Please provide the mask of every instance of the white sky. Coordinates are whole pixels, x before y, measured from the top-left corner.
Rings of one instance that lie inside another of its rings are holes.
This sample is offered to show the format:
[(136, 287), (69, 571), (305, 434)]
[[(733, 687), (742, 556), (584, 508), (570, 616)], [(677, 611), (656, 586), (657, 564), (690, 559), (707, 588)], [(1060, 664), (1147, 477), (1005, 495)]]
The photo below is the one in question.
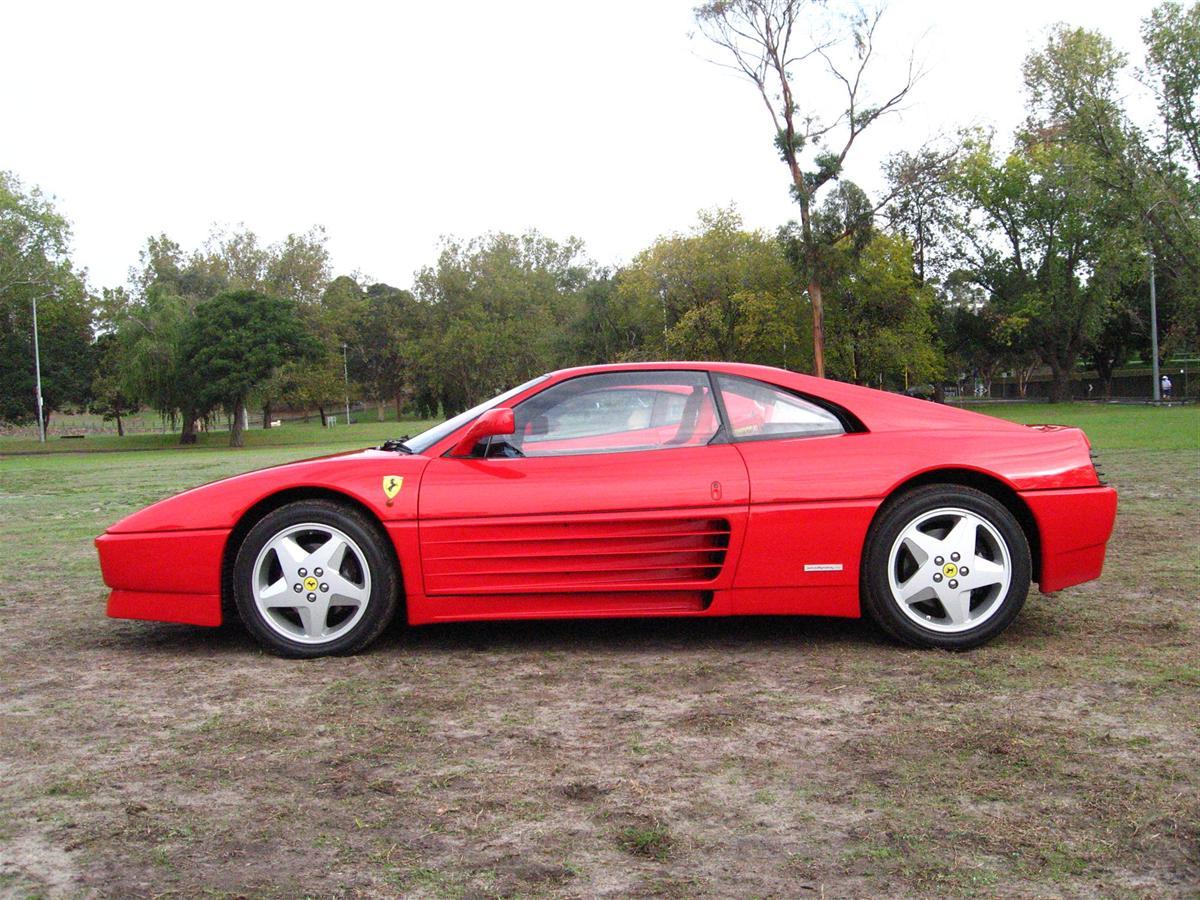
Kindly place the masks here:
[[(0, 10), (5, 50), (0, 56), (0, 166), (55, 195), (74, 227), (75, 264), (88, 268), (92, 287), (122, 284), (147, 236), (164, 231), (188, 248), (201, 244), (213, 224), (244, 223), (269, 242), (319, 223), (328, 229), (335, 268), (407, 287), (416, 268), (434, 261), (440, 235), (535, 228), (552, 237), (581, 236), (591, 256), (606, 265), (625, 261), (661, 234), (690, 227), (698, 209), (736, 203), (749, 226), (773, 228), (795, 215), (764, 108), (749, 84), (706, 60), (716, 50), (691, 33), (693, 0), (406, 3), (61, 2), (22, 0)], [(903, 114), (863, 136), (845, 173), (869, 190), (879, 185), (879, 164), (887, 154), (967, 124), (995, 126), (1005, 137), (1023, 117), (1020, 62), (1058, 20), (1101, 30), (1140, 64), (1139, 23), (1154, 3), (1099, 0), (892, 0), (879, 41), (889, 55), (875, 74), (881, 87), (915, 40), (929, 72)]]

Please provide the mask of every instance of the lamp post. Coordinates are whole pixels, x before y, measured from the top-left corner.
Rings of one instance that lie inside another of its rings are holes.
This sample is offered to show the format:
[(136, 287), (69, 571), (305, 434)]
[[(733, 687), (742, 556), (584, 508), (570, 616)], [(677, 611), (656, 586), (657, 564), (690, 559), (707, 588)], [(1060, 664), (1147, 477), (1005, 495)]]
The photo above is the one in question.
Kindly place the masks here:
[(1152, 360), (1152, 394), (1154, 402), (1160, 402), (1161, 396), (1159, 365), (1156, 295), (1155, 276), (1153, 249), (1151, 247), (1150, 258), (1150, 302), (1151, 324)]
[(350, 411), (349, 394), (348, 369), (347, 344), (343, 342), (344, 381), (345, 389), (345, 400), (346, 424), (350, 425)]
[[(1158, 338), (1155, 271), (1154, 262), (1154, 249), (1152, 244), (1148, 242), (1149, 260), (1152, 360), (1152, 396), (1154, 401), (1158, 403), (1161, 399), (1158, 344)], [(1154, 209), (1167, 200), (1161, 198), (1149, 207), (1143, 217), (1143, 223), (1147, 222)]]
[(37, 299), (35, 295), (32, 300), (33, 334), (35, 365), (36, 391), (36, 400), (40, 443), (46, 443), (45, 421), (43, 411), (43, 400), (40, 369), (40, 354), (37, 319)]

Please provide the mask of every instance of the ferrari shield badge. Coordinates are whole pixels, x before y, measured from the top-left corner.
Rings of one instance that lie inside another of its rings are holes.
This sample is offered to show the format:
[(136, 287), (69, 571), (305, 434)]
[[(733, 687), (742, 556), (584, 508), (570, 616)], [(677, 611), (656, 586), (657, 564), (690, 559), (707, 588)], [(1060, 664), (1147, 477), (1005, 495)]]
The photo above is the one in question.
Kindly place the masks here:
[(387, 504), (391, 505), (395, 497), (402, 488), (404, 479), (401, 476), (389, 475), (383, 477), (382, 484), (383, 491), (387, 499)]

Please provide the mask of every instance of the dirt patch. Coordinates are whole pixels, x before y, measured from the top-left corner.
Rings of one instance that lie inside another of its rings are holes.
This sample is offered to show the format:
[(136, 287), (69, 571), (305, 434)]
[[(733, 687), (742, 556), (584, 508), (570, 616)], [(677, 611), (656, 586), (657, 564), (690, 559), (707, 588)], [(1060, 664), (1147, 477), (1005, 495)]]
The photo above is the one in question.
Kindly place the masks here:
[[(792, 619), (533, 623), (395, 629), (367, 656), (299, 664), (262, 655), (236, 624), (217, 630), (107, 620), (88, 536), (114, 515), (109, 501), (36, 500), (39, 482), (5, 484), (6, 496), (36, 498), (0, 506), (6, 551), (21, 557), (0, 608), (6, 650), (0, 661), (0, 894), (64, 896), (244, 895), (265, 896), (838, 896), (951, 894), (1190, 896), (1200, 891), (1200, 735), (1196, 534), (1200, 533), (1200, 479), (1168, 455), (1129, 451), (1105, 455), (1122, 492), (1121, 514), (1104, 581), (1048, 597), (1034, 595), (1014, 628), (992, 645), (968, 654), (921, 653), (893, 645), (866, 623)], [(87, 477), (56, 468), (52, 485), (111, 483), (112, 495), (131, 506), (151, 487), (124, 461)]]

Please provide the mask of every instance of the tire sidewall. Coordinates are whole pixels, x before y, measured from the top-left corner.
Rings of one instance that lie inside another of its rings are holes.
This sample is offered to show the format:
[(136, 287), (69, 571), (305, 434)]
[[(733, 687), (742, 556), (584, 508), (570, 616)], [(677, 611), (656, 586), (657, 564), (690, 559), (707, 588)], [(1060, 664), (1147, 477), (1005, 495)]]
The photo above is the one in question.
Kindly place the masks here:
[[(972, 488), (950, 485), (936, 485), (918, 489), (901, 497), (883, 511), (869, 533), (861, 577), (861, 586), (866, 610), (883, 629), (894, 637), (917, 646), (957, 650), (971, 649), (987, 642), (1006, 629), (1018, 615), (1028, 595), (1032, 574), (1031, 554), (1025, 533), (1009, 509), (990, 495)], [(894, 542), (908, 525), (922, 514), (941, 507), (960, 508), (980, 516), (993, 526), (1007, 546), (1011, 564), (1010, 583), (997, 612), (975, 628), (959, 633), (945, 633), (923, 628), (900, 609), (892, 594), (888, 576), (889, 559)]]
[[(285, 657), (306, 658), (356, 653), (366, 647), (384, 630), (394, 617), (398, 582), (396, 562), (385, 543), (386, 537), (377, 526), (355, 510), (330, 501), (310, 500), (290, 503), (267, 514), (250, 529), (239, 547), (233, 570), (233, 592), (239, 615), (251, 635), (269, 651)], [(291, 640), (280, 634), (266, 622), (255, 601), (252, 589), (255, 562), (262, 549), (275, 535), (289, 527), (305, 523), (314, 523), (333, 527), (343, 532), (359, 546), (370, 572), (371, 589), (365, 613), (353, 629), (333, 641), (315, 645)]]

